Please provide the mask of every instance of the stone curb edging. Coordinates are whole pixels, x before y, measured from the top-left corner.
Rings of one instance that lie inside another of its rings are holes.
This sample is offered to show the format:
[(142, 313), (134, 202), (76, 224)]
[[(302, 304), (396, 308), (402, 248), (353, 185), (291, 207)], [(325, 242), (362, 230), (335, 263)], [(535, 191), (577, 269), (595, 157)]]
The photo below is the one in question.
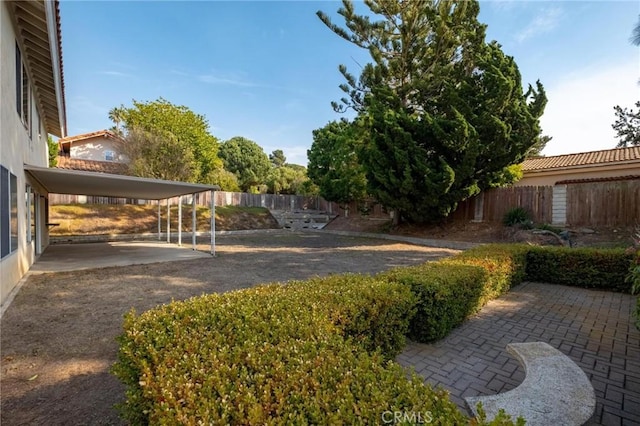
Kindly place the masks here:
[(526, 420), (527, 425), (536, 426), (561, 425), (572, 426), (580, 426), (590, 419), (595, 411), (596, 401), (594, 389), (585, 372), (565, 354), (544, 342), (527, 342), (507, 344), (507, 351), (516, 357), (525, 370), (525, 379), (519, 386), (507, 392), (486, 396), (465, 397), (465, 400), (475, 415), (478, 415), (476, 405), (481, 402), (488, 419), (494, 418), (501, 408), (515, 419), (520, 416)]

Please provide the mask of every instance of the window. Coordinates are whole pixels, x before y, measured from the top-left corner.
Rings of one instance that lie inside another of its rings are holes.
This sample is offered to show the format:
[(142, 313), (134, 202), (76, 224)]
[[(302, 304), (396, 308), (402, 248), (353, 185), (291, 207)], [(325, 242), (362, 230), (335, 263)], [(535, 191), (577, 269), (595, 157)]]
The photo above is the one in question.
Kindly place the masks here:
[(17, 43), (16, 44), (16, 102), (17, 112), (23, 123), (28, 130), (30, 138), (32, 134), (30, 123), (30, 108), (31, 104), (30, 99), (30, 86), (26, 68), (23, 62), (21, 52)]
[(22, 62), (20, 50), (16, 42), (16, 73), (15, 71), (16, 79), (16, 102), (17, 112), (19, 116), (22, 116), (22, 80), (21, 82), (22, 74)]
[(17, 249), (18, 245), (18, 237), (17, 232), (18, 226), (17, 209), (17, 180), (16, 176), (12, 174), (4, 167), (0, 165), (0, 258), (3, 258)]
[(114, 151), (111, 151), (109, 150), (104, 152), (105, 156), (105, 161), (115, 161), (115, 155)]
[(37, 140), (40, 141), (41, 137), (41, 121), (39, 113), (38, 114), (37, 108), (34, 112), (36, 129)]

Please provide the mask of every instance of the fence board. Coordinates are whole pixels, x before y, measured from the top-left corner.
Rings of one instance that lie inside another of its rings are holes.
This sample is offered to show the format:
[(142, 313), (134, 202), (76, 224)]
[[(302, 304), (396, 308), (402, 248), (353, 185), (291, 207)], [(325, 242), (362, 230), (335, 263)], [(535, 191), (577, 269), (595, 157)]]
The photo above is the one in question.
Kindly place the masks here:
[(630, 226), (640, 223), (640, 180), (623, 180), (619, 181), (567, 184), (567, 222), (573, 226), (600, 226), (607, 227)]
[(515, 187), (495, 188), (484, 192), (483, 221), (492, 222), (498, 222), (502, 221), (505, 215), (511, 208), (522, 207), (529, 211), (534, 222), (543, 223), (550, 223), (552, 218), (552, 186), (513, 186)]

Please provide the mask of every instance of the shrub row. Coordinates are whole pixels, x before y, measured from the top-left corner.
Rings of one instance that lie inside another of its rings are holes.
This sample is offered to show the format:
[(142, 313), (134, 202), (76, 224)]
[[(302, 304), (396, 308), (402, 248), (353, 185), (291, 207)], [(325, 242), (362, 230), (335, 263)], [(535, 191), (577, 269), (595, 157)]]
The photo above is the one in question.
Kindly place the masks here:
[(280, 285), (276, 284), (219, 295), (208, 295), (159, 307), (137, 316), (132, 312), (125, 316), (125, 332), (120, 337), (119, 359), (113, 371), (128, 387), (123, 413), (131, 424), (343, 424), (382, 423), (382, 414), (402, 411), (427, 414), (443, 424), (459, 424), (467, 421), (442, 390), (433, 390), (415, 376), (409, 378), (400, 366), (388, 360), (401, 349), (415, 299), (407, 287), (367, 276), (346, 275)]
[(585, 248), (569, 249), (561, 247), (530, 247), (527, 256), (528, 265), (526, 279), (530, 281), (536, 281), (587, 288), (596, 288), (628, 293), (632, 290), (630, 283), (625, 280), (633, 255), (622, 249), (601, 249)]
[[(391, 360), (403, 347), (406, 334), (419, 342), (440, 339), (489, 300), (498, 296), (526, 278), (565, 284), (568, 276), (577, 277), (571, 284), (624, 290), (624, 267), (619, 281), (617, 267), (631, 259), (622, 252), (534, 248), (522, 245), (489, 245), (470, 250), (452, 258), (413, 267), (395, 269), (373, 277), (350, 274), (283, 284), (273, 284), (235, 292), (203, 296), (162, 306), (138, 315), (133, 312), (126, 314), (117, 363), (112, 371), (127, 385), (126, 402), (122, 407), (124, 416), (133, 424), (347, 424), (384, 423), (384, 417), (397, 412), (427, 417), (435, 424), (513, 424), (505, 415), (490, 423), (464, 417), (442, 390), (434, 390), (412, 374), (408, 379), (405, 371)], [(542, 272), (551, 269), (563, 269), (563, 273)]]
[(505, 293), (512, 287), (522, 282), (526, 275), (527, 246), (519, 245), (486, 245), (464, 252), (452, 258), (412, 267), (399, 268), (379, 275), (385, 279), (409, 286), (417, 298), (416, 313), (411, 319), (409, 337), (414, 340), (425, 343), (440, 339), (446, 335), (489, 301)]

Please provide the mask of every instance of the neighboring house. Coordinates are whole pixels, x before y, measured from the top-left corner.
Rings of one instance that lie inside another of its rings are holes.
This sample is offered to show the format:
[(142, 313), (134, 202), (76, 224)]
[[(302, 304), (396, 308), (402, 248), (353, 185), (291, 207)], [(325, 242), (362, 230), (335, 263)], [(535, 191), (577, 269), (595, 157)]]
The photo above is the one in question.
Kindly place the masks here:
[(57, 156), (57, 168), (72, 170), (86, 171), (116, 174), (120, 174), (122, 175), (127, 174), (128, 167), (126, 163), (103, 161), (97, 161), (73, 158), (62, 156)]
[(59, 147), (61, 156), (69, 157), (73, 159), (88, 160), (106, 162), (126, 163), (127, 159), (123, 154), (123, 145), (124, 141), (114, 133), (108, 130), (102, 130), (94, 132), (66, 137), (58, 140)]
[(59, 1), (0, 1), (0, 87), (2, 91), (0, 121), (0, 302), (3, 306), (22, 277), (49, 242), (47, 227), (48, 206), (47, 199), (48, 194), (41, 182), (24, 171), (27, 165), (47, 167), (48, 163), (47, 135), (51, 134), (60, 137), (65, 137), (66, 120), (61, 48)]
[(595, 181), (628, 179), (640, 177), (640, 146), (629, 147), (555, 156), (533, 158), (525, 160), (522, 165), (523, 173), (523, 178), (514, 185), (518, 186), (553, 186), (559, 183), (570, 183), (578, 181)]

